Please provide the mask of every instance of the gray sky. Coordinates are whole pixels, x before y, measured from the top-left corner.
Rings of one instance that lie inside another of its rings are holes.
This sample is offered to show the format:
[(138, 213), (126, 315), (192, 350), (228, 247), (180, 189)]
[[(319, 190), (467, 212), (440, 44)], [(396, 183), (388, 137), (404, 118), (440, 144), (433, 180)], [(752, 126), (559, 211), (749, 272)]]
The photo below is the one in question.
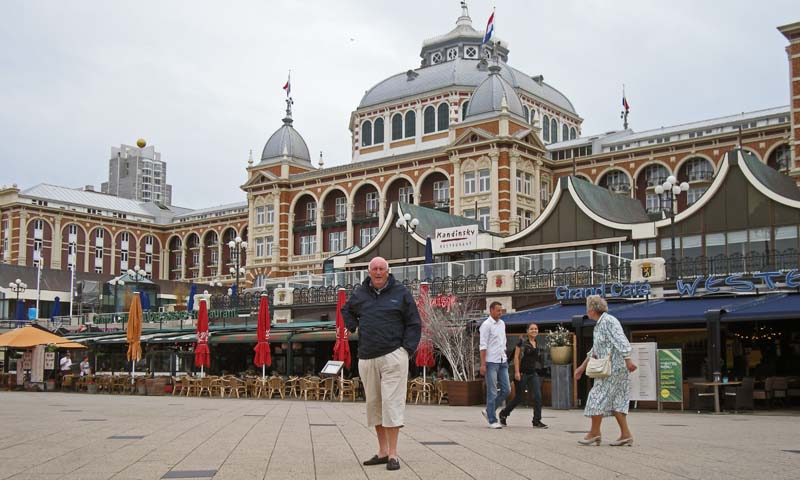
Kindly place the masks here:
[[(280, 126), (284, 108), (282, 87), (291, 68), (295, 126), (307, 141), (314, 163), (322, 149), (326, 167), (350, 162), (349, 116), (366, 89), (392, 75), (418, 66), (422, 40), (451, 31), (460, 12), (459, 1), (380, 0), (362, 1), (70, 1), (4, 0), (0, 6), (0, 184), (17, 183), (23, 189), (42, 182), (74, 187), (106, 181), (110, 147), (144, 138), (163, 155), (176, 205), (198, 208), (245, 200), (241, 186), (250, 148), (257, 162), (267, 138)], [(509, 63), (531, 76), (539, 74), (569, 97), (584, 120), (583, 134), (620, 129), (621, 86), (624, 82), (631, 109), (630, 124), (636, 131), (789, 104), (789, 82), (785, 40), (775, 27), (800, 20), (800, 3), (795, 0), (745, 1), (668, 1), (474, 0), (468, 2), (475, 29), (483, 30), (492, 6), (496, 6), (495, 35), (509, 43)]]

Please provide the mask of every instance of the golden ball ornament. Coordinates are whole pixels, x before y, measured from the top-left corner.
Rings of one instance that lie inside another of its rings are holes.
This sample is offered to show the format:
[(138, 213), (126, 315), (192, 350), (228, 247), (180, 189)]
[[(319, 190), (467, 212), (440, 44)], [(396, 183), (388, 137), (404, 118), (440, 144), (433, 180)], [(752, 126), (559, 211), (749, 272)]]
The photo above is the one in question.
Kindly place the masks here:
[(139, 139), (138, 139), (136, 143), (139, 148), (144, 148), (147, 144), (146, 140), (141, 138)]

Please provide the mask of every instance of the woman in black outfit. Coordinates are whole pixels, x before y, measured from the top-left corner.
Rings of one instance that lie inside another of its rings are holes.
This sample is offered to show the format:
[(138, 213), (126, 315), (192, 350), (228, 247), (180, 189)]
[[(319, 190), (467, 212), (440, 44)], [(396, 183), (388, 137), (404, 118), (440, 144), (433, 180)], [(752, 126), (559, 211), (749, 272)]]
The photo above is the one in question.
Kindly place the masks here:
[(526, 390), (533, 393), (534, 399), (534, 413), (532, 423), (534, 428), (548, 428), (541, 420), (542, 400), (541, 381), (537, 371), (543, 368), (540, 351), (535, 340), (538, 333), (538, 325), (530, 324), (527, 329), (527, 337), (520, 338), (519, 344), (515, 347), (514, 358), (514, 371), (515, 395), (513, 399), (499, 414), (500, 423), (506, 426), (506, 419), (518, 404), (522, 402)]

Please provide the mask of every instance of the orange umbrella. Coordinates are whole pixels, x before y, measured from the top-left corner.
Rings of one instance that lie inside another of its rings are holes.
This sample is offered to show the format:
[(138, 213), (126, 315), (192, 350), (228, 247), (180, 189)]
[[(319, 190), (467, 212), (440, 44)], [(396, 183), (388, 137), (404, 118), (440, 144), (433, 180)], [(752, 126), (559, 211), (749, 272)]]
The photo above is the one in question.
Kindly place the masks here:
[(86, 346), (69, 340), (36, 327), (30, 326), (18, 328), (0, 335), (0, 347), (17, 348), (28, 348), (40, 345), (48, 345), (53, 344), (60, 348), (85, 349)]
[(132, 377), (134, 374), (135, 362), (141, 359), (141, 351), (140, 340), (142, 328), (142, 310), (139, 292), (135, 292), (130, 307), (127, 326), (126, 338), (129, 345), (127, 353), (127, 358), (132, 364)]

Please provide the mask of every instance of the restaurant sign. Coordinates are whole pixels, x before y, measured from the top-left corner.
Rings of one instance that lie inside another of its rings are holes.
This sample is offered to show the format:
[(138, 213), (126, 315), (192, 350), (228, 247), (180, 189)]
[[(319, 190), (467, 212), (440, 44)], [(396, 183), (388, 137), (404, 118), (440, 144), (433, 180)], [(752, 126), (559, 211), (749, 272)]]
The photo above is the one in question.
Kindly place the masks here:
[(750, 274), (751, 279), (745, 279), (743, 274), (736, 274), (725, 277), (719, 276), (700, 276), (690, 281), (679, 279), (676, 283), (676, 290), (682, 296), (696, 296), (702, 289), (703, 293), (715, 293), (723, 290), (741, 292), (752, 292), (759, 288), (773, 290), (783, 287), (792, 288), (800, 287), (800, 271), (794, 269), (788, 272), (762, 272)]
[(659, 402), (683, 402), (683, 394), (682, 387), (683, 383), (682, 372), (682, 353), (681, 349), (658, 349), (659, 375)]
[(591, 295), (599, 295), (603, 297), (614, 298), (643, 298), (648, 297), (651, 293), (651, 285), (647, 282), (637, 282), (627, 283), (620, 282), (606, 283), (602, 283), (596, 286), (582, 287), (571, 287), (568, 285), (555, 287), (555, 295), (557, 300), (576, 299), (584, 299)]
[(468, 225), (466, 226), (461, 226), (436, 229), (432, 241), (432, 253), (436, 255), (455, 252), (468, 251), (476, 250), (478, 245), (478, 235), (479, 229), (478, 225)]

